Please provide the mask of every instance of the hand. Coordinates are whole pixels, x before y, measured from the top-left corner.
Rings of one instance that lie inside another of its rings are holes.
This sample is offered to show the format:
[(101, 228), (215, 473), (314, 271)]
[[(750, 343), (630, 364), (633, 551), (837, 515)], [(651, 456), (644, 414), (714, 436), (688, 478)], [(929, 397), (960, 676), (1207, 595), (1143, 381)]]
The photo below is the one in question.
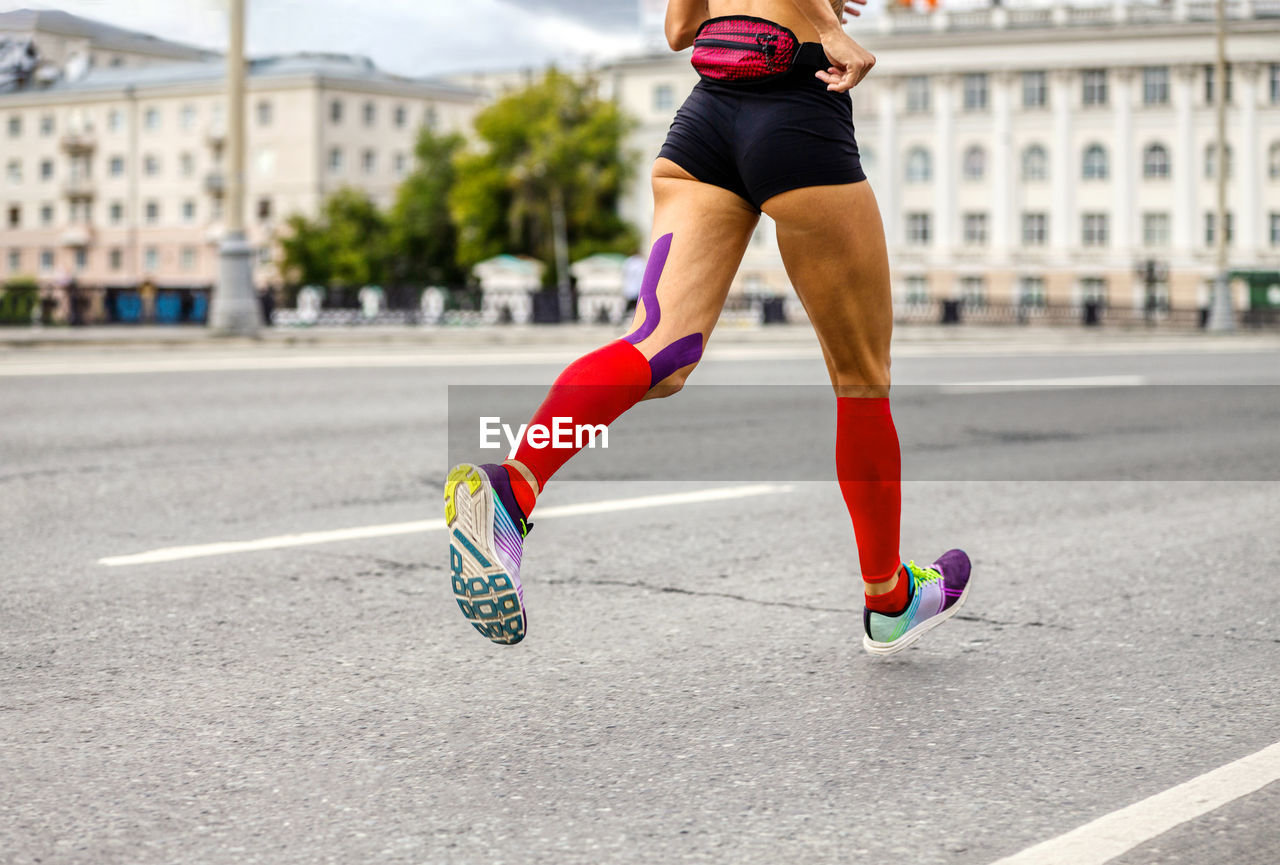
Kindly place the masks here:
[(849, 0), (845, 3), (843, 12), (840, 19), (842, 24), (847, 23), (849, 16), (860, 17), (861, 11), (857, 6), (865, 6), (868, 0)]
[(815, 76), (828, 85), (828, 91), (846, 92), (858, 84), (870, 71), (876, 62), (876, 58), (841, 30), (837, 31), (823, 36), (822, 43), (825, 54), (832, 64), (826, 71), (819, 70)]

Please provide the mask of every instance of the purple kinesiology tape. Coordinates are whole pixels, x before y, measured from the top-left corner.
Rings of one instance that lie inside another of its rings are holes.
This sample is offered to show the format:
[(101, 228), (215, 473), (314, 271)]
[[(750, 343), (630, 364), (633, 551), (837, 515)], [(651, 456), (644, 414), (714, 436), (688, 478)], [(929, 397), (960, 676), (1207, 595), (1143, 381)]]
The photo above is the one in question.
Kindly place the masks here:
[[(673, 234), (669, 233), (658, 239), (652, 248), (639, 295), (639, 302), (644, 306), (645, 318), (639, 329), (623, 338), (634, 345), (638, 345), (655, 331), (661, 319), (661, 312), (657, 297), (657, 288), (670, 252)], [(651, 370), (651, 388), (681, 368), (697, 362), (701, 357), (703, 349), (703, 341), (701, 333), (694, 333), (680, 339), (658, 352), (649, 362)]]

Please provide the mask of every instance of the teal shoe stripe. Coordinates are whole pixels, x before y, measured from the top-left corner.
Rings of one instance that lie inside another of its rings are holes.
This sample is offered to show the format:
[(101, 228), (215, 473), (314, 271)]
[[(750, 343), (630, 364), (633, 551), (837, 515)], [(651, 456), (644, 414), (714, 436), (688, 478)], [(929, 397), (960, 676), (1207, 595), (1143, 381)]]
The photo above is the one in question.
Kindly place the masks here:
[(480, 564), (484, 568), (492, 567), (490, 561), (484, 556), (480, 552), (456, 527), (453, 531), (454, 537), (465, 547)]

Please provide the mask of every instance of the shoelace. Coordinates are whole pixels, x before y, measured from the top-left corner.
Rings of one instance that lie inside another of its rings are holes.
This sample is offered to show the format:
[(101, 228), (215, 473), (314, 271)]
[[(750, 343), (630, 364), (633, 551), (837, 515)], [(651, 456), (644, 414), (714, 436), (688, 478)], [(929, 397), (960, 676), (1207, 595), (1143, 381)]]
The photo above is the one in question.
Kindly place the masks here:
[(942, 579), (942, 573), (935, 568), (918, 566), (912, 559), (907, 564), (909, 570), (912, 574), (918, 584), (923, 584)]

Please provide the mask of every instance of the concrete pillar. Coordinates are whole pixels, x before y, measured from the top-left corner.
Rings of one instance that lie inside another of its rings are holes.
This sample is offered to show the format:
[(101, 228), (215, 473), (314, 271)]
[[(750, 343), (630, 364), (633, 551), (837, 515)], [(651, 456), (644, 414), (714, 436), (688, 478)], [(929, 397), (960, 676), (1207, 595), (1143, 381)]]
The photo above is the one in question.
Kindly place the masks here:
[(1074, 190), (1079, 181), (1078, 161), (1072, 133), (1072, 88), (1075, 81), (1074, 70), (1060, 69), (1050, 73), (1053, 138), (1050, 172), (1053, 204), (1049, 219), (1049, 239), (1053, 257), (1064, 261), (1069, 255), (1077, 227), (1075, 223)]
[(1176, 256), (1189, 258), (1192, 251), (1198, 248), (1196, 188), (1198, 182), (1199, 158), (1194, 129), (1194, 85), (1196, 69), (1192, 64), (1174, 67), (1173, 98), (1175, 109), (1175, 133), (1171, 142), (1171, 168), (1174, 187), (1174, 204), (1172, 218), (1172, 246)]
[(1239, 132), (1235, 142), (1232, 164), (1235, 175), (1237, 205), (1234, 215), (1234, 244), (1240, 264), (1251, 265), (1257, 261), (1257, 255), (1263, 241), (1260, 231), (1261, 217), (1259, 190), (1266, 183), (1259, 146), (1258, 111), (1259, 91), (1262, 63), (1241, 63), (1236, 66), (1232, 93), (1239, 112)]
[(949, 260), (956, 244), (954, 225), (954, 214), (956, 198), (954, 92), (956, 84), (956, 76), (943, 74), (936, 77), (933, 98), (935, 125), (935, 139), (938, 145), (933, 155), (935, 201), (934, 216), (934, 248), (939, 257)]
[(1135, 258), (1136, 236), (1134, 229), (1135, 178), (1138, 170), (1133, 133), (1132, 95), (1134, 71), (1131, 67), (1114, 68), (1110, 73), (1112, 80), (1110, 89), (1113, 111), (1116, 143), (1112, 157), (1112, 244), (1116, 257), (1130, 262)]
[(1014, 73), (1001, 71), (991, 75), (994, 137), (992, 159), (990, 165), (992, 181), (991, 241), (992, 259), (1002, 266), (1006, 263), (1010, 250), (1016, 247), (1013, 192), (1015, 175), (1019, 168), (1013, 149), (1011, 125), (1011, 108), (1016, 80)]
[(899, 199), (902, 182), (899, 172), (897, 131), (896, 127), (898, 94), (900, 90), (900, 78), (888, 77), (877, 82), (878, 92), (877, 118), (879, 125), (877, 174), (885, 180), (875, 188), (885, 228), (887, 245), (890, 250), (898, 249), (903, 243), (902, 217)]

